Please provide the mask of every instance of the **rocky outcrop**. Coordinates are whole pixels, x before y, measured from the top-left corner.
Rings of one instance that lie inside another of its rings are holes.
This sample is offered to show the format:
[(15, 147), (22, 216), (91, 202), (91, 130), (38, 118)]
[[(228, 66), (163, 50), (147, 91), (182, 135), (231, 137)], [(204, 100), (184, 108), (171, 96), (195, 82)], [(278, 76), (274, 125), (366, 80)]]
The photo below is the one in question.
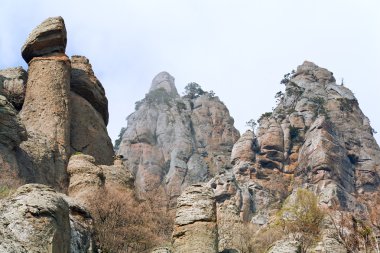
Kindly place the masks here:
[(105, 92), (103, 87), (94, 74), (88, 59), (82, 56), (73, 56), (71, 60), (72, 65), (71, 76), (71, 109), (70, 114), (71, 118), (70, 135), (70, 141), (72, 153), (79, 152), (93, 156), (98, 164), (113, 165), (113, 160), (114, 152), (111, 140), (108, 135), (106, 125), (108, 122), (108, 102), (105, 96)]
[(173, 235), (173, 244), (174, 252), (183, 253), (188, 252), (207, 253), (218, 252), (218, 239), (216, 221), (216, 210), (214, 196), (212, 189), (201, 185), (192, 185), (186, 189), (178, 199), (174, 230)]
[(103, 87), (94, 74), (87, 58), (80, 56), (74, 56), (71, 61), (65, 54), (66, 40), (66, 31), (63, 19), (60, 17), (47, 19), (31, 33), (23, 48), (23, 56), (29, 64), (27, 86), (24, 105), (20, 113), (20, 117), (25, 126), (28, 133), (28, 140), (22, 143), (17, 151), (17, 158), (21, 168), (21, 175), (29, 182), (37, 182), (51, 185), (61, 189), (67, 187), (68, 180), (66, 171), (69, 155), (78, 151), (95, 157), (97, 164), (112, 165), (114, 152), (106, 127), (108, 120), (108, 103)]
[(73, 92), (71, 92), (70, 100), (71, 104), (70, 117), (71, 115), (70, 136), (71, 153), (79, 152), (93, 156), (98, 164), (112, 165), (114, 153), (111, 140), (108, 135), (106, 126), (101, 116), (91, 105), (87, 100)]
[(233, 125), (233, 120), (230, 116), (226, 107), (218, 98), (206, 93), (200, 96), (180, 98), (174, 85), (174, 78), (164, 72), (157, 75), (152, 82), (152, 87), (144, 99), (136, 103), (136, 111), (128, 117), (128, 126), (122, 138), (118, 153), (126, 158), (125, 164), (132, 171), (136, 178), (135, 184), (138, 192), (150, 191), (162, 184), (166, 186), (166, 191), (175, 205), (175, 200), (186, 186), (199, 182), (205, 182), (218, 172), (230, 167), (229, 158), (232, 146), (240, 135)]
[(85, 99), (89, 102), (96, 111), (100, 113), (105, 125), (107, 125), (109, 117), (108, 110), (108, 101), (105, 95), (105, 91), (102, 85), (96, 77), (93, 72), (92, 67), (87, 58), (83, 56), (72, 56), (71, 61), (72, 70), (71, 71), (71, 90)]
[(133, 188), (134, 179), (131, 173), (127, 170), (126, 170), (122, 164), (109, 166), (103, 165), (96, 165), (95, 160), (92, 156), (81, 154), (71, 156), (67, 170), (70, 176), (70, 181), (68, 191), (68, 195), (73, 198), (86, 205), (88, 205), (89, 201), (96, 196), (99, 190), (103, 191), (105, 187), (108, 187), (128, 191)]
[(4, 96), (0, 95), (0, 162), (0, 185), (8, 187), (17, 187), (22, 181), (19, 174), (20, 170), (18, 162), (16, 157), (15, 150), (21, 142), (27, 139), (26, 131), (24, 126), (17, 115), (17, 112)]
[(67, 42), (67, 36), (64, 21), (62, 17), (53, 17), (45, 20), (31, 32), (25, 43), (22, 48), (22, 56), (28, 64), (34, 57), (46, 56), (56, 53), (65, 53), (65, 50)]
[(25, 88), (27, 80), (27, 72), (21, 67), (17, 67), (15, 68), (11, 68), (0, 70), (0, 94), (2, 94), (11, 102), (15, 109), (19, 111), (22, 107), (24, 101), (25, 95)]
[(28, 184), (22, 186), (12, 195), (8, 199), (0, 200), (0, 225), (2, 229), (0, 235), (0, 251), (12, 253), (27, 252), (70, 252), (74, 253), (87, 252), (92, 252), (96, 249), (93, 239), (92, 224), (93, 222), (91, 216), (85, 208), (70, 198), (62, 194), (56, 192), (48, 186), (36, 184)]
[(2, 230), (0, 234), (0, 251), (3, 252), (64, 252), (70, 252), (70, 234), (69, 207), (66, 201), (49, 187), (42, 185), (24, 185), (15, 192), (10, 199), (4, 200), (0, 206), (0, 222)]
[(169, 94), (172, 96), (179, 96), (178, 92), (175, 85), (175, 80), (173, 76), (172, 76), (167, 72), (163, 71), (156, 75), (153, 80), (152, 83), (150, 90), (151, 91), (157, 90), (159, 89), (163, 89)]

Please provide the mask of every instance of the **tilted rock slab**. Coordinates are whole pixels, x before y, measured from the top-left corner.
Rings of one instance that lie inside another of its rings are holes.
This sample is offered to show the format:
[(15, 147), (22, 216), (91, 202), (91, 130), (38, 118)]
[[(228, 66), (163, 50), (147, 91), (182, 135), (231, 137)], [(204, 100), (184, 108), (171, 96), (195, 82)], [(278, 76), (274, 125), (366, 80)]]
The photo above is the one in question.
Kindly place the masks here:
[(212, 189), (201, 185), (192, 185), (186, 189), (178, 199), (177, 202), (177, 206), (175, 224), (173, 235), (173, 248), (175, 253), (209, 253), (218, 252), (218, 238), (216, 220), (216, 208), (214, 195)]

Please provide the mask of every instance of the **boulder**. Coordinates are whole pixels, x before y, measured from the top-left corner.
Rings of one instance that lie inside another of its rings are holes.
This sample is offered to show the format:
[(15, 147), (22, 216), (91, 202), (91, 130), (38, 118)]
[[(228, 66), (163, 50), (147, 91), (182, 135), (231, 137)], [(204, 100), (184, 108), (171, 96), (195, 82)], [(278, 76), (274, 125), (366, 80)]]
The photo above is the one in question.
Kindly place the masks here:
[(32, 31), (23, 46), (21, 50), (22, 52), (22, 56), (28, 64), (34, 57), (45, 56), (55, 53), (65, 53), (66, 46), (67, 42), (67, 36), (64, 21), (62, 17), (51, 17), (44, 21)]
[(25, 253), (49, 252), (70, 253), (70, 234), (71, 236), (69, 213), (69, 206), (63, 197), (47, 186), (35, 184), (21, 186), (10, 198), (2, 200), (0, 207), (0, 226), (3, 230), (0, 234), (0, 252)]

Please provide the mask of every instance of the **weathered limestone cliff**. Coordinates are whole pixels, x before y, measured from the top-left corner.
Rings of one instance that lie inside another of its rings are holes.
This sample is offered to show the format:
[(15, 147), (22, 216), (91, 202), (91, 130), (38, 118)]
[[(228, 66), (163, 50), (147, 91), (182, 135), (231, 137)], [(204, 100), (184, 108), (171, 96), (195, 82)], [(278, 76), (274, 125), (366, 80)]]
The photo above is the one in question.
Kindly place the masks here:
[(233, 125), (233, 120), (224, 104), (217, 97), (213, 97), (208, 93), (199, 96), (189, 97), (179, 97), (174, 84), (174, 78), (166, 72), (162, 72), (153, 79), (150, 91), (143, 100), (136, 103), (136, 111), (128, 117), (128, 126), (122, 138), (118, 154), (124, 155), (126, 167), (134, 173), (136, 179), (135, 184), (138, 191), (143, 192), (152, 190), (163, 184), (168, 195), (174, 200), (178, 197), (184, 188), (194, 183), (205, 182), (218, 173), (230, 167), (229, 158), (233, 145), (240, 135)]

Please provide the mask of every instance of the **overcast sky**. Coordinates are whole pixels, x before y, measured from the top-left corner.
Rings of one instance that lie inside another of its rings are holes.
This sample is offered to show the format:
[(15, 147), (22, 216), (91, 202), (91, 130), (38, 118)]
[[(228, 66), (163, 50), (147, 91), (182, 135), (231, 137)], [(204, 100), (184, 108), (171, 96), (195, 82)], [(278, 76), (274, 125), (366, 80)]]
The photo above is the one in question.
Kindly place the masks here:
[(245, 122), (252, 118), (256, 119), (263, 113), (271, 110), (275, 103), (274, 94), (285, 88), (279, 83), (284, 73), (290, 72), (307, 59), (332, 71), (339, 83), (343, 77), (346, 86), (354, 92), (364, 113), (370, 118), (373, 128), (379, 132), (376, 136), (378, 143), (380, 139), (380, 27), (380, 0), (239, 0), (165, 0), (103, 1), (1, 0), (0, 29), (0, 68), (19, 66), (27, 67), (21, 57), (20, 48), (33, 28), (50, 16), (61, 16), (65, 19), (68, 35), (67, 55), (86, 55), (90, 60), (96, 74), (105, 88), (109, 102), (110, 120), (108, 131), (114, 141), (122, 127), (127, 125), (125, 118), (134, 111), (134, 104), (148, 92), (152, 78), (158, 73), (165, 70), (175, 76), (177, 89), (182, 93), (184, 86), (190, 82), (197, 82), (206, 90), (213, 90), (228, 107), (237, 127), (241, 132), (246, 129)]

